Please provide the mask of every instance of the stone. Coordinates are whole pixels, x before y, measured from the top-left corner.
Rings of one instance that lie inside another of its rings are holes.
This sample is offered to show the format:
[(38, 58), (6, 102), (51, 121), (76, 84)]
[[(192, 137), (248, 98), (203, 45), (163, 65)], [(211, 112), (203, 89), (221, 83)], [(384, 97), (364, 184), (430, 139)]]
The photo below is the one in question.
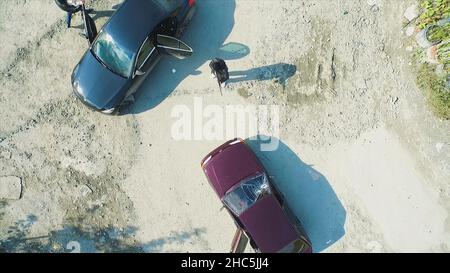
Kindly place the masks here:
[(87, 185), (81, 185), (79, 188), (81, 195), (85, 197), (86, 196), (93, 193), (93, 190)]
[(437, 64), (439, 63), (437, 57), (437, 46), (431, 46), (433, 47), (429, 47), (426, 51), (427, 55), (427, 59), (429, 63), (433, 64)]
[(427, 40), (426, 35), (426, 30), (421, 30), (421, 31), (417, 33), (415, 37), (416, 37), (416, 41), (420, 47), (424, 48), (428, 48), (434, 45), (432, 44)]
[(372, 5), (374, 6), (370, 6), (372, 7), (370, 8), (372, 12), (378, 12), (380, 9), (378, 5)]
[(410, 37), (414, 35), (415, 31), (415, 27), (411, 26), (407, 28), (405, 32), (406, 36)]
[(14, 176), (2, 176), (4, 177), (0, 177), (0, 199), (17, 200), (19, 200), (22, 196), (22, 179), (18, 177)]
[(411, 21), (415, 19), (419, 16), (419, 8), (417, 4), (412, 4), (414, 5), (409, 6), (406, 10), (404, 14), (404, 17), (409, 21)]

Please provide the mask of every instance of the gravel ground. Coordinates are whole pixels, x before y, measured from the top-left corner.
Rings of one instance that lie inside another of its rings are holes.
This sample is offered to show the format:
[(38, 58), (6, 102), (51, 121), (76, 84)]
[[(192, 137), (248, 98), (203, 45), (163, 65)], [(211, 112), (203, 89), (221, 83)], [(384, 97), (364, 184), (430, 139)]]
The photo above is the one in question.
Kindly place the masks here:
[[(0, 2), (0, 177), (21, 177), (22, 194), (19, 200), (0, 200), (0, 251), (67, 251), (227, 252), (234, 232), (233, 223), (210, 188), (199, 167), (202, 157), (227, 139), (176, 141), (171, 132), (175, 120), (171, 115), (176, 106), (184, 105), (193, 110), (195, 98), (201, 98), (204, 106), (215, 105), (223, 109), (228, 105), (278, 105), (280, 110), (279, 138), (282, 144), (277, 151), (257, 154), (285, 195), (294, 212), (301, 218), (317, 252), (450, 252), (450, 246), (450, 156), (450, 122), (437, 120), (429, 111), (422, 93), (416, 87), (407, 47), (416, 45), (405, 35), (403, 11), (415, 1), (317, 0), (312, 1), (292, 0), (198, 0), (198, 12), (183, 39), (195, 49), (195, 56), (182, 62), (165, 57), (146, 81), (124, 116), (111, 117), (92, 112), (71, 95), (70, 74), (87, 47), (86, 41), (78, 35), (80, 28), (65, 29), (64, 14), (49, 0), (6, 0)], [(246, 79), (232, 80), (221, 97), (214, 81), (209, 78), (208, 60), (217, 56), (225, 57), (233, 75), (247, 75)], [(102, 25), (120, 1), (96, 0), (91, 3), (98, 12), (94, 17), (98, 26)], [(223, 51), (227, 45), (240, 49), (230, 54)], [(238, 136), (245, 138), (253, 136), (249, 133)], [(75, 27), (81, 19), (74, 17)]]

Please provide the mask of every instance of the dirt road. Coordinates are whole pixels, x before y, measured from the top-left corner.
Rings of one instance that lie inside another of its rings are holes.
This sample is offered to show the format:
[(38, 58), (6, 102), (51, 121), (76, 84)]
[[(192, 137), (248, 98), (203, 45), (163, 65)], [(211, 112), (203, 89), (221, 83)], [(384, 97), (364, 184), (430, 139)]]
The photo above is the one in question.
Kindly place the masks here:
[[(203, 176), (199, 163), (203, 156), (227, 139), (178, 141), (173, 138), (174, 108), (185, 105), (194, 112), (196, 98), (201, 100), (204, 106), (215, 105), (225, 111), (227, 105), (278, 105), (280, 110), (280, 148), (272, 152), (259, 152), (257, 143), (252, 144), (257, 154), (285, 195), (288, 202), (303, 222), (317, 252), (450, 252), (450, 122), (437, 120), (428, 110), (423, 96), (414, 83), (407, 46), (416, 46), (403, 32), (403, 11), (415, 1), (279, 0), (198, 0), (198, 12), (183, 39), (193, 47), (195, 54), (192, 58), (181, 61), (165, 58), (147, 80), (125, 116), (111, 117), (91, 112), (71, 95), (70, 74), (87, 47), (86, 41), (78, 35), (80, 29), (65, 30), (64, 15), (51, 1), (26, 0), (7, 0), (0, 2), (0, 175), (22, 177), (23, 191), (21, 200), (0, 200), (0, 251), (75, 251), (228, 252), (235, 226)], [(217, 56), (225, 57), (234, 77), (222, 97), (209, 75), (208, 60)], [(92, 4), (98, 12), (94, 18), (100, 27), (120, 1), (97, 0)]]

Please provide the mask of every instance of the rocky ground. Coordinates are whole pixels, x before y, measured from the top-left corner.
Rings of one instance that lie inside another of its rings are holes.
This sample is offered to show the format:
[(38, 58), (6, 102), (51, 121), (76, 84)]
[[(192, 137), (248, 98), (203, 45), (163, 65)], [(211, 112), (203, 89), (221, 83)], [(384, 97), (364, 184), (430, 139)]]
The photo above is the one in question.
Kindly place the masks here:
[[(88, 46), (77, 28), (66, 30), (63, 13), (51, 1), (25, 0), (9, 0), (0, 2), (0, 173), (1, 181), (14, 199), (0, 199), (0, 251), (74, 251), (227, 252), (234, 232), (233, 223), (210, 188), (199, 166), (201, 158), (226, 139), (195, 141), (175, 141), (170, 131), (175, 120), (171, 115), (174, 108), (183, 104), (193, 110), (195, 98), (201, 98), (204, 105), (216, 105), (223, 109), (228, 105), (279, 105), (281, 149), (271, 153), (256, 152), (284, 192), (289, 204), (304, 223), (316, 251), (341, 252), (406, 252), (411, 251), (450, 252), (450, 187), (450, 122), (436, 119), (429, 110), (421, 91), (417, 89), (410, 60), (416, 45), (413, 38), (406, 35), (404, 12), (414, 1), (361, 0), (309, 1), (198, 0), (198, 13), (183, 38), (196, 52), (193, 58), (182, 61), (165, 58), (148, 79), (125, 115), (111, 117), (92, 112), (77, 101), (71, 93), (70, 79), (71, 71)], [(247, 79), (232, 80), (222, 96), (209, 76), (208, 60), (216, 56), (224, 57), (234, 75), (247, 75)], [(94, 18), (100, 27), (120, 1), (96, 0), (91, 5), (98, 11)], [(21, 187), (19, 197), (13, 186)], [(81, 18), (75, 17), (75, 27)]]

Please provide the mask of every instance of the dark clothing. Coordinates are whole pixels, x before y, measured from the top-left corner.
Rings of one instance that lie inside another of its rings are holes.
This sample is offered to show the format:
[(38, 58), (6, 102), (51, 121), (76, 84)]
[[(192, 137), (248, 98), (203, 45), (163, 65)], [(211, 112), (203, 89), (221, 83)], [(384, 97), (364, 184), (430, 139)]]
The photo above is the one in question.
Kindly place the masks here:
[(222, 83), (226, 82), (229, 78), (228, 68), (224, 60), (217, 58), (216, 58), (212, 60), (209, 65), (211, 69), (211, 71), (217, 78), (220, 83)]
[(67, 0), (55, 0), (56, 4), (63, 10), (67, 12), (66, 21), (67, 25), (67, 29), (71, 27), (71, 22), (73, 14), (74, 14), (80, 11), (81, 10), (81, 6), (72, 4), (72, 2), (70, 3), (69, 4)]
[(70, 28), (71, 26), (71, 21), (73, 13), (71, 12), (67, 12), (66, 22), (67, 24), (67, 28)]

